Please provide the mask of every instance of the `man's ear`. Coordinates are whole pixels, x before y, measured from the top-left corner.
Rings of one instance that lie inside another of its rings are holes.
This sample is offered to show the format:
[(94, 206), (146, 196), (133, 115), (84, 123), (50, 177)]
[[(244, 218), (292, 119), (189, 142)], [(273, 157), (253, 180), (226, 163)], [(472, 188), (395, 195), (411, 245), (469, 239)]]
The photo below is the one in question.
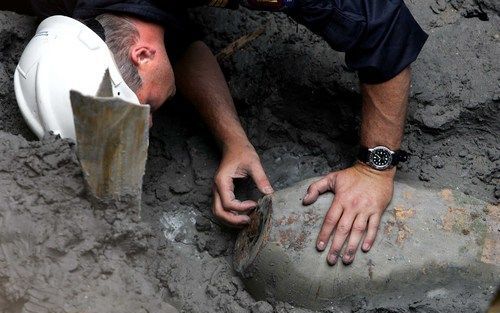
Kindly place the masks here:
[(156, 52), (156, 50), (150, 47), (146, 46), (135, 46), (137, 47), (132, 47), (131, 52), (131, 59), (133, 63), (136, 67), (139, 67), (145, 64), (146, 64), (154, 59)]

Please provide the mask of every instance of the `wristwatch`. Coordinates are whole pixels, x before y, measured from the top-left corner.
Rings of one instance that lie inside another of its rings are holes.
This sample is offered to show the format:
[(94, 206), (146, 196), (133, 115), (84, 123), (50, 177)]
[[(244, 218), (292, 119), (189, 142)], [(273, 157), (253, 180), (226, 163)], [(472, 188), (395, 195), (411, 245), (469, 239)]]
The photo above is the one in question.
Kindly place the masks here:
[(400, 150), (394, 151), (384, 146), (378, 146), (371, 148), (361, 146), (358, 155), (358, 159), (362, 162), (368, 165), (374, 169), (382, 171), (393, 167), (397, 165), (401, 162), (408, 161), (409, 155), (406, 151)]

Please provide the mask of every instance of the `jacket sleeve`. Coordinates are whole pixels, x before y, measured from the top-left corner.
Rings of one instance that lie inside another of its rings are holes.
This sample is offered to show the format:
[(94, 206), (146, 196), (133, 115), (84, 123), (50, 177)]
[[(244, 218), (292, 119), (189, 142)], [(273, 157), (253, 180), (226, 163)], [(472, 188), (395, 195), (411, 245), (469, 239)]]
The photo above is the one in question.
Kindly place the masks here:
[(311, 30), (324, 38), (333, 49), (345, 52), (346, 65), (351, 69), (357, 71), (361, 82), (371, 84), (380, 83), (389, 80), (398, 74), (414, 61), (420, 52), (428, 36), (417, 23), (402, 0), (297, 0), (296, 7), (288, 12), (291, 17)]

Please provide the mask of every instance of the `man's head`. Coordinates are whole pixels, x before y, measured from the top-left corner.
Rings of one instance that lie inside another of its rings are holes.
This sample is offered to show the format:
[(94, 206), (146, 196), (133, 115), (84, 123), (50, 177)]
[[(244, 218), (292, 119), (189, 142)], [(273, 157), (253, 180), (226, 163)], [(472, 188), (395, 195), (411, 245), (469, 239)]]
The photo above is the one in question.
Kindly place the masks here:
[(138, 19), (126, 16), (120, 16), (108, 14), (103, 14), (96, 18), (103, 27), (107, 45), (113, 54), (119, 70), (125, 82), (136, 94), (140, 102), (151, 105), (153, 111), (159, 107), (169, 98), (175, 94), (175, 82), (172, 68), (168, 58), (164, 43), (164, 29), (159, 25), (142, 21)]

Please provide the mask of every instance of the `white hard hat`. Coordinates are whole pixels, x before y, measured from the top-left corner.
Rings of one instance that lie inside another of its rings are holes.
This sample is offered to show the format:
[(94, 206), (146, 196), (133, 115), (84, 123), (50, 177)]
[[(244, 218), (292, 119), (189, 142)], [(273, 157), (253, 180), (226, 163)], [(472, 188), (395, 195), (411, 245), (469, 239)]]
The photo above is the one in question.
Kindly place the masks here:
[(87, 95), (95, 95), (103, 78), (105, 71), (109, 69), (112, 84), (113, 96), (121, 98), (129, 102), (139, 104), (139, 100), (133, 91), (127, 86), (119, 72), (111, 52), (103, 40), (87, 26), (77, 20), (64, 16), (53, 16), (44, 20), (39, 26), (35, 35), (24, 50), (14, 75), (14, 83), (17, 102), (24, 118), (33, 132), (41, 139), (46, 131), (52, 131), (62, 137), (75, 139), (75, 130), (69, 94), (69, 90), (75, 90)]

